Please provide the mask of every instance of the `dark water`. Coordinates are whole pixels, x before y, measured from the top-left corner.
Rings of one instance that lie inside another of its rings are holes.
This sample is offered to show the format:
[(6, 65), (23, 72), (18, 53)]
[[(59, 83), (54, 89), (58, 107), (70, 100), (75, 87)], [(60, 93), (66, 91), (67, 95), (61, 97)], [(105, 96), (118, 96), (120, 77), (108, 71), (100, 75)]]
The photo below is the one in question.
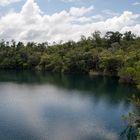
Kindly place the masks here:
[(119, 136), (121, 131), (125, 128), (125, 123), (122, 121), (121, 116), (128, 113), (132, 108), (127, 99), (129, 97), (133, 94), (138, 94), (138, 92), (132, 87), (124, 85), (118, 83), (117, 79), (110, 78), (96, 77), (91, 77), (83, 75), (65, 75), (48, 73), (18, 72), (11, 71), (9, 72), (0, 72), (0, 140), (123, 140)]

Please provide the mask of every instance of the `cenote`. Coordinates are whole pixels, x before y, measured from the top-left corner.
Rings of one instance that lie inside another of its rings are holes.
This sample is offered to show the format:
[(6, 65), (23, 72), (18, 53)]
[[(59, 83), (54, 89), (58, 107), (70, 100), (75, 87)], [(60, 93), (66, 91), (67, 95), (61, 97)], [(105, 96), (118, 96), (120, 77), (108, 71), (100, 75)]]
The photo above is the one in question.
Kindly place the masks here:
[(120, 138), (121, 131), (125, 128), (125, 124), (122, 119), (122, 115), (126, 114), (132, 110), (132, 106), (127, 99), (133, 95), (131, 94), (138, 94), (138, 91), (134, 88), (127, 85), (119, 84), (117, 79), (109, 77), (94, 76), (80, 75), (69, 75), (49, 73), (38, 73), (26, 71), (19, 72), (13, 71), (1, 71), (0, 74), (0, 140), (122, 140), (126, 138)]

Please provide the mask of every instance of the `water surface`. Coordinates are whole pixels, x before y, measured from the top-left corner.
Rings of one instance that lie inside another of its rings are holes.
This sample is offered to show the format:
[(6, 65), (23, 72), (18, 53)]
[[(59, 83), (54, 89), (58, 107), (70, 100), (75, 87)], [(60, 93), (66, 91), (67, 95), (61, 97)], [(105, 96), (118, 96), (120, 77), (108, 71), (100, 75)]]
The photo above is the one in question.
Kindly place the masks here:
[(119, 136), (121, 131), (125, 128), (125, 124), (120, 117), (133, 109), (127, 100), (127, 98), (132, 96), (133, 93), (138, 94), (138, 92), (135, 88), (125, 85), (119, 84), (117, 79), (113, 78), (108, 78), (96, 76), (92, 77), (84, 75), (67, 75), (47, 73), (38, 73), (25, 71), (23, 72), (10, 71), (8, 72), (0, 71), (0, 140), (123, 140)]

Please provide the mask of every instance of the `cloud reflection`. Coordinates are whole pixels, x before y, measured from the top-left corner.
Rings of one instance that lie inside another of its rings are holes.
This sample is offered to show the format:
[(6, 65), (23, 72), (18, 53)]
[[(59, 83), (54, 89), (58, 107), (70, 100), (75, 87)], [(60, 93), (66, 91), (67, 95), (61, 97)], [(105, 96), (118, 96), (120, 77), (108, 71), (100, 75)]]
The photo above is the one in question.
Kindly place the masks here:
[[(90, 112), (90, 111), (95, 108), (91, 108), (93, 104), (90, 97), (81, 95), (76, 91), (70, 91), (62, 89), (57, 88), (51, 85), (30, 85), (6, 83), (4, 84), (0, 84), (0, 114), (6, 114), (4, 115), (9, 117), (4, 118), (0, 115), (0, 120), (4, 122), (10, 120), (8, 124), (7, 128), (15, 122), (21, 126), (18, 128), (23, 128), (23, 135), (26, 129), (31, 131), (35, 138), (33, 139), (42, 140), (94, 140), (102, 140), (100, 139), (109, 140), (118, 140), (118, 133), (113, 130), (107, 129), (105, 122), (99, 119), (95, 114)], [(17, 134), (14, 138), (14, 140), (18, 138)], [(29, 140), (31, 140), (34, 138), (29, 137)], [(3, 129), (3, 126), (0, 126), (0, 129)], [(96, 108), (96, 104), (93, 106)]]

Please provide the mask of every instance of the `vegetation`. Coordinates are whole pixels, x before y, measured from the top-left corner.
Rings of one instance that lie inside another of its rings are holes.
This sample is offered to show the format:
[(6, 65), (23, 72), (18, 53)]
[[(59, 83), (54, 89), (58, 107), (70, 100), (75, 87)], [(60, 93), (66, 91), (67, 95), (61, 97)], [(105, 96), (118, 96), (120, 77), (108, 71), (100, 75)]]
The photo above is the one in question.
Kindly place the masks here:
[(125, 121), (127, 122), (127, 126), (121, 134), (121, 137), (125, 137), (124, 136), (128, 139), (126, 140), (139, 140), (140, 138), (140, 98), (139, 98), (134, 95), (130, 98), (130, 101), (134, 107), (135, 108), (134, 112), (130, 113), (126, 116), (123, 116), (124, 121)]
[(97, 74), (114, 76), (119, 77), (121, 82), (132, 84), (136, 84), (139, 89), (140, 87), (140, 38), (135, 36), (131, 31), (122, 34), (118, 32), (107, 32), (102, 38), (99, 31), (95, 31), (90, 37), (86, 38), (85, 36), (81, 36), (81, 40), (77, 42), (71, 41), (64, 43), (54, 43), (52, 46), (47, 43), (39, 43), (29, 42), (25, 45), (24, 43), (20, 42), (15, 42), (13, 39), (10, 43), (3, 40), (0, 41), (0, 69), (24, 69), (39, 70), (56, 72), (71, 73), (92, 73)]

